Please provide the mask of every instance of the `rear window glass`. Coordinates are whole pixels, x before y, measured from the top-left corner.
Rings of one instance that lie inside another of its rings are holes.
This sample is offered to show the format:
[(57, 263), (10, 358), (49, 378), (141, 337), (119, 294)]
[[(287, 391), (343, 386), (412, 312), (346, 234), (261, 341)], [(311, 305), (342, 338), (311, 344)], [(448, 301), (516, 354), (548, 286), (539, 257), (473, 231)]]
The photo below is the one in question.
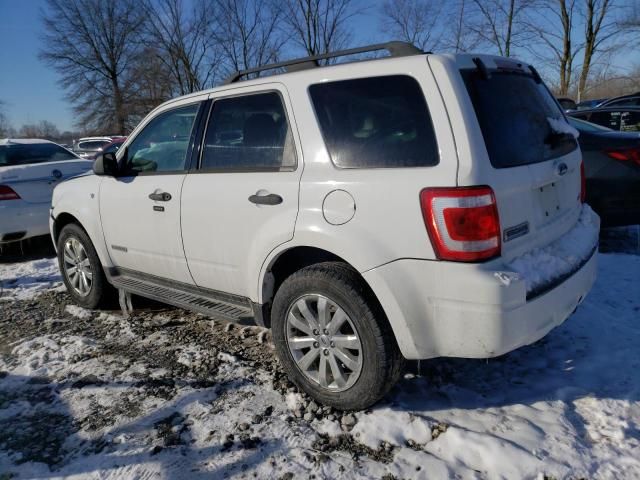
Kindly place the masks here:
[(70, 160), (77, 160), (78, 158), (65, 149), (55, 144), (49, 143), (43, 144), (13, 144), (0, 146), (0, 167), (5, 166), (11, 166)]
[(433, 127), (426, 103), (418, 82), (410, 76), (399, 75), (331, 82), (313, 85), (309, 88), (310, 94), (325, 142), (332, 160), (336, 166), (344, 168), (376, 168), (432, 166), (438, 164), (438, 151)]
[(570, 135), (557, 135), (551, 128), (548, 118), (565, 121), (564, 116), (553, 97), (542, 83), (536, 83), (531, 75), (509, 72), (491, 71), (489, 79), (485, 79), (477, 69), (461, 71), (474, 107), (492, 165), (497, 168), (512, 167), (536, 163), (562, 156), (577, 148), (577, 141)]
[(111, 142), (109, 141), (88, 141), (84, 142), (80, 142), (78, 145), (79, 150), (80, 149), (95, 150), (99, 149), (109, 144)]

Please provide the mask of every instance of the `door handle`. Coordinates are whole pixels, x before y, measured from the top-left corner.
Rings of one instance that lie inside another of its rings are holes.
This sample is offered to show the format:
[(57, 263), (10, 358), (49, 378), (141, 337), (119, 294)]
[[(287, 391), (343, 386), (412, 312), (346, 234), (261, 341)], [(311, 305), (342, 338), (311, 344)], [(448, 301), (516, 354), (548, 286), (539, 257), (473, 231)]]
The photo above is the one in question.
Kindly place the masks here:
[(157, 191), (150, 194), (148, 195), (149, 199), (156, 201), (161, 201), (165, 202), (170, 201), (172, 197), (170, 193), (164, 192), (157, 192)]
[(283, 202), (283, 198), (279, 195), (275, 194), (265, 194), (261, 195), (255, 194), (249, 197), (248, 199), (251, 203), (263, 205), (277, 205)]

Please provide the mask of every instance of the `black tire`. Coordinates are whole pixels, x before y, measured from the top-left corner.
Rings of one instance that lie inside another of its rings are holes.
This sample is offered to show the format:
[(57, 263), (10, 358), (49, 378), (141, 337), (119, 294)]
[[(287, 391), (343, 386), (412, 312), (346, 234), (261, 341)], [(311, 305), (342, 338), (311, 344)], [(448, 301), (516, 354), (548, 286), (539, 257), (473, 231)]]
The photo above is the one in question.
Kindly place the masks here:
[[(100, 260), (92, 243), (89, 237), (82, 227), (74, 222), (63, 227), (58, 238), (57, 245), (57, 255), (59, 267), (63, 280), (69, 294), (76, 303), (85, 308), (92, 309), (103, 307), (111, 306), (116, 298), (116, 291), (114, 287), (109, 284), (104, 273)], [(92, 274), (92, 280), (89, 292), (85, 295), (79, 294), (71, 283), (64, 265), (64, 255), (65, 243), (74, 237), (82, 246), (86, 253), (86, 257), (89, 261)]]
[[(342, 410), (360, 410), (371, 406), (383, 397), (397, 381), (402, 373), (405, 362), (398, 347), (392, 330), (384, 313), (373, 295), (356, 272), (346, 264), (338, 262), (326, 262), (303, 268), (290, 276), (282, 283), (275, 296), (271, 315), (273, 339), (281, 364), (291, 380), (301, 389), (320, 403)], [(333, 391), (310, 378), (299, 368), (288, 345), (287, 334), (287, 316), (290, 310), (298, 300), (308, 295), (320, 295), (334, 302), (349, 316), (361, 345), (362, 365), (359, 375), (353, 384), (345, 390)]]

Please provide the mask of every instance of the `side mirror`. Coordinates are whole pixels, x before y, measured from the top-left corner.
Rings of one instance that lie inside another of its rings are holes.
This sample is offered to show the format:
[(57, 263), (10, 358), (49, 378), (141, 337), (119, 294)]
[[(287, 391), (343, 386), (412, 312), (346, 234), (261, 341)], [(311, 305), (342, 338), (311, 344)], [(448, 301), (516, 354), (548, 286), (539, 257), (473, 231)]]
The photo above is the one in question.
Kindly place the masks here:
[(114, 152), (108, 152), (98, 155), (93, 165), (93, 170), (96, 175), (105, 176), (116, 176), (118, 169), (118, 164)]

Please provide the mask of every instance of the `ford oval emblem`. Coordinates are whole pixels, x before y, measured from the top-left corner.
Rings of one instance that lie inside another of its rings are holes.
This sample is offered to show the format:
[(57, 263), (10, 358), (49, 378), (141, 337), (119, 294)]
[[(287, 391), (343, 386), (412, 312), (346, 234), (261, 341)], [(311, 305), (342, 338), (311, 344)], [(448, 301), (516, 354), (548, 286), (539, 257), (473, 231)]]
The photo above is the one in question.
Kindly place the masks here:
[(562, 176), (566, 174), (568, 170), (568, 166), (564, 162), (560, 162), (556, 167), (556, 172), (558, 176)]

